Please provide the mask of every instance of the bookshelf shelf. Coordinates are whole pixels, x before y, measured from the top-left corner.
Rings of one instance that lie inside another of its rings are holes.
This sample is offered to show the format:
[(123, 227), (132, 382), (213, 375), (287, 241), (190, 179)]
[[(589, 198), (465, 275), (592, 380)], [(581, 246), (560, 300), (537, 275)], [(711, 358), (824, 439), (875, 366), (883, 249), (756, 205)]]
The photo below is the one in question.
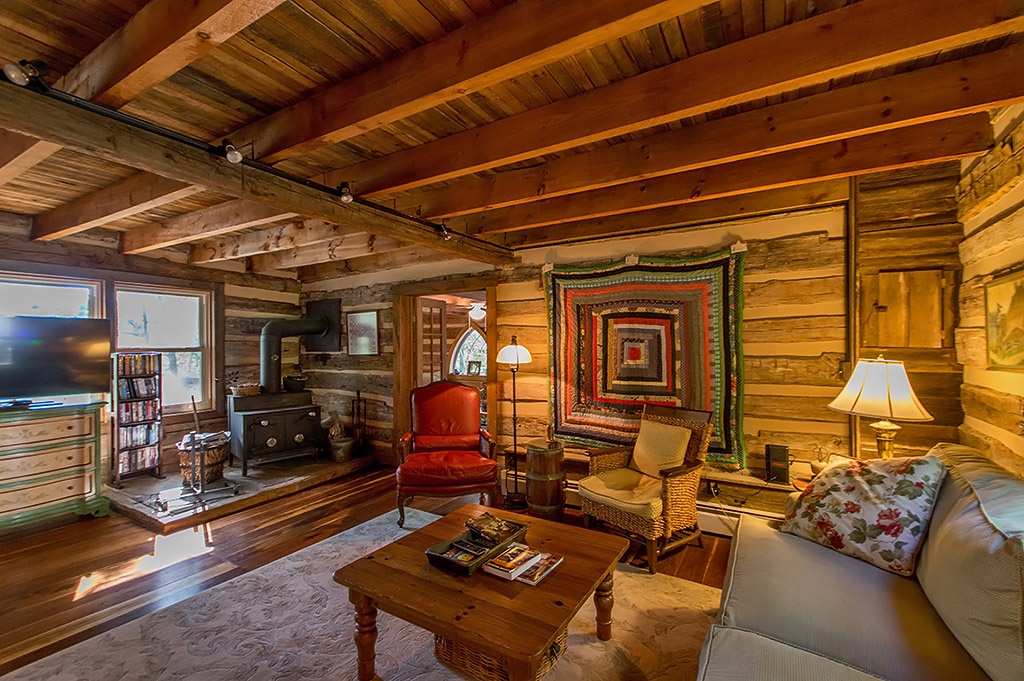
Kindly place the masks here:
[(114, 385), (115, 389), (113, 410), (114, 420), (112, 474), (112, 484), (120, 488), (122, 478), (145, 472), (160, 478), (161, 454), (160, 449), (163, 436), (161, 402), (161, 353), (117, 353), (113, 354)]

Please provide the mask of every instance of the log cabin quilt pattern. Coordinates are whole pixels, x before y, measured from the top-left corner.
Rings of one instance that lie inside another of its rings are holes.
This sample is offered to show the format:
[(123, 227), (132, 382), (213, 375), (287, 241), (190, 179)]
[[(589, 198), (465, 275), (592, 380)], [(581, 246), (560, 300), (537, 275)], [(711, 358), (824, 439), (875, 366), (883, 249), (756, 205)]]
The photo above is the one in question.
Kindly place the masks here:
[(550, 344), (551, 421), (556, 437), (581, 445), (631, 444), (637, 436), (643, 404), (647, 403), (712, 411), (714, 432), (707, 460), (740, 469), (746, 464), (742, 432), (742, 270), (745, 253), (725, 251), (688, 259), (638, 258), (590, 267), (553, 267), (545, 273)]

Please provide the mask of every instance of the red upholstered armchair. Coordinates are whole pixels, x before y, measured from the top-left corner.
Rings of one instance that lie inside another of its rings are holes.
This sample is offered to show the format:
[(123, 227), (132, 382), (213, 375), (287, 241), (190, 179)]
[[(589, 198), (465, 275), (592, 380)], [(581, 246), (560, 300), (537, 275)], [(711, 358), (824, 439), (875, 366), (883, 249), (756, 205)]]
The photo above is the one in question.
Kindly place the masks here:
[(396, 471), (399, 526), (404, 526), (404, 501), (412, 496), (453, 497), (475, 492), (488, 495), (488, 504), (496, 505), (498, 490), (497, 464), (494, 458), (494, 444), (489, 433), (480, 427), (480, 399), (477, 389), (452, 381), (440, 381), (414, 389), (411, 394), (412, 432), (404, 435), (400, 441), (402, 462)]

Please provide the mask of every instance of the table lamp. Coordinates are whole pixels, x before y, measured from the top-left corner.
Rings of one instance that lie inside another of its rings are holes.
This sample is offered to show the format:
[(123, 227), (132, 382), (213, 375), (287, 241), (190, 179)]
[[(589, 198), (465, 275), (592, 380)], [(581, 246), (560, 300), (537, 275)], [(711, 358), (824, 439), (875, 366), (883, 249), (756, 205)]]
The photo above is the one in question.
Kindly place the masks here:
[(883, 458), (893, 457), (895, 435), (901, 427), (888, 419), (921, 422), (934, 419), (924, 408), (913, 391), (903, 361), (885, 360), (881, 355), (876, 359), (859, 359), (851, 377), (842, 391), (827, 407), (835, 410), (854, 415), (881, 419), (869, 425), (875, 430), (878, 455)]
[[(513, 334), (510, 344), (500, 348), (496, 358), (496, 362), (509, 365), (509, 369), (512, 375), (513, 439), (511, 466), (513, 474), (514, 488), (512, 492), (508, 492), (507, 477), (506, 471), (506, 494), (504, 500), (504, 508), (510, 510), (521, 510), (527, 507), (525, 495), (519, 492), (518, 487), (517, 434), (517, 407), (516, 378), (520, 365), (532, 362), (532, 354), (523, 346), (518, 344), (517, 337)], [(506, 459), (506, 465), (510, 462)]]

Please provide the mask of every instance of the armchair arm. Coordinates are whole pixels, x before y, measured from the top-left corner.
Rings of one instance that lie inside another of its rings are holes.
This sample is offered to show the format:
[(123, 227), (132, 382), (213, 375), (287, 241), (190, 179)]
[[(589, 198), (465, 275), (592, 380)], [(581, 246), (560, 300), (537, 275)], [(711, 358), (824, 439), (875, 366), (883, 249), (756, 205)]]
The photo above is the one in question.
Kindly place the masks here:
[(411, 432), (407, 432), (399, 439), (399, 450), (400, 462), (403, 462), (411, 450), (413, 436)]
[(589, 475), (595, 475), (610, 470), (627, 467), (633, 450), (633, 445), (623, 446), (591, 450), (587, 450), (586, 453), (589, 458)]
[(662, 477), (673, 477), (680, 476), (693, 471), (698, 470), (703, 467), (703, 462), (698, 462), (687, 465), (686, 464), (662, 470), (659, 472)]
[(481, 448), (483, 455), (487, 458), (494, 459), (496, 444), (493, 440), (491, 435), (487, 429), (480, 428)]

